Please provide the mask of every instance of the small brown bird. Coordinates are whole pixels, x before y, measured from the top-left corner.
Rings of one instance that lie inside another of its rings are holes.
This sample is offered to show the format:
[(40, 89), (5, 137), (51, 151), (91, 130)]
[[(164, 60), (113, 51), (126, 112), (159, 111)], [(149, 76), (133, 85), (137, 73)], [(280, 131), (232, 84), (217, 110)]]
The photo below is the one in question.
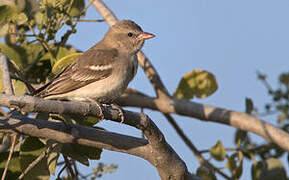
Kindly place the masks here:
[(52, 79), (52, 80), (36, 91), (35, 96), (47, 99), (63, 99), (75, 101), (88, 101), (95, 100), (102, 103), (110, 103), (121, 95), (127, 87), (129, 83), (134, 77), (137, 71), (138, 62), (136, 54), (142, 47), (146, 39), (154, 38), (153, 34), (144, 32), (136, 23), (130, 20), (122, 20), (113, 25), (105, 35), (103, 39), (91, 48), (85, 52), (75, 61)]

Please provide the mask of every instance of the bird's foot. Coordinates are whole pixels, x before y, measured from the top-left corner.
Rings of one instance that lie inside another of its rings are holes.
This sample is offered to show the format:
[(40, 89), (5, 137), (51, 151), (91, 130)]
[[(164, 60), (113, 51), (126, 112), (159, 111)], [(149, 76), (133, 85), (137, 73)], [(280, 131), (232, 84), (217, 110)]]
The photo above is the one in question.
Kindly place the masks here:
[(100, 117), (99, 117), (101, 121), (102, 119), (103, 121), (104, 117), (103, 111), (100, 105), (100, 103), (95, 100), (91, 98), (87, 98), (87, 100), (97, 107), (100, 113)]
[(122, 107), (114, 103), (112, 103), (108, 105), (112, 106), (110, 107), (117, 110), (118, 112), (118, 118), (119, 116), (121, 120), (120, 123), (123, 123), (125, 119), (124, 117), (124, 113), (122, 108), (120, 108)]

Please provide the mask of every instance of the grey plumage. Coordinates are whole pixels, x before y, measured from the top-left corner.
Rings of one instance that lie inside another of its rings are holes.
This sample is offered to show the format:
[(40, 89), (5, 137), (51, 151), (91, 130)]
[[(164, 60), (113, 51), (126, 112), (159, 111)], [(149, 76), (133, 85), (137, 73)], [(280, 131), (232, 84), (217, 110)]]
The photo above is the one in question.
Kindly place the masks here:
[(137, 61), (136, 54), (141, 48), (143, 46), (144, 40), (154, 37), (152, 34), (143, 32), (141, 28), (135, 23), (129, 20), (123, 20), (112, 26), (101, 41), (85, 52), (74, 62), (63, 70), (63, 71), (56, 76), (48, 83), (36, 91), (35, 96), (50, 99), (63, 99), (85, 101), (88, 99), (94, 99), (101, 102), (110, 102), (121, 95), (135, 75), (137, 70)]

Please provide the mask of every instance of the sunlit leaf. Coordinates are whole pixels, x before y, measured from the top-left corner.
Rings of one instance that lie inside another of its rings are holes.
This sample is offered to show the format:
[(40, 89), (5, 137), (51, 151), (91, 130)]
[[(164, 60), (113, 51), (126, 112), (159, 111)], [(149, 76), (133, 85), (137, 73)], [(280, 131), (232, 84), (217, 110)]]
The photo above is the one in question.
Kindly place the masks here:
[(49, 172), (54, 175), (55, 175), (55, 171), (57, 164), (58, 159), (59, 157), (59, 153), (55, 152), (53, 152), (49, 154), (47, 160)]
[(17, 65), (21, 65), (22, 64), (23, 54), (21, 54), (21, 51), (25, 51), (19, 47), (18, 48), (9, 46), (3, 43), (0, 43), (0, 49), (2, 53), (10, 59), (14, 61)]
[(34, 21), (35, 19), (36, 24), (41, 25), (46, 24), (48, 20), (47, 14), (44, 12), (37, 11), (34, 16)]
[[(25, 84), (23, 82), (16, 80), (12, 79), (12, 84), (14, 89), (14, 93), (17, 95), (23, 95), (27, 92), (27, 88)], [(2, 72), (0, 69), (0, 93), (5, 91), (3, 86), (2, 79)]]
[(218, 87), (217, 82), (215, 77), (212, 73), (202, 70), (194, 70), (184, 75), (179, 84), (174, 94), (174, 97), (181, 99), (190, 99), (194, 97), (195, 96), (199, 98), (204, 98), (209, 96), (214, 93), (217, 89)]
[(19, 11), (18, 10), (16, 6), (11, 3), (0, 3), (0, 26), (4, 25), (4, 24), (8, 23), (13, 20), (14, 20), (16, 16), (17, 16)]
[(5, 24), (1, 26), (0, 27), (0, 38), (4, 36), (8, 33), (9, 27), (8, 23)]
[[(27, 137), (22, 144), (20, 148), (20, 159), (21, 167), (22, 171), (26, 169), (28, 166), (30, 164), (46, 149), (45, 146), (38, 138), (34, 137)], [(49, 173), (47, 163), (47, 158), (43, 158), (33, 169), (31, 169), (25, 177), (25, 178), (30, 179), (49, 179)]]
[(217, 141), (217, 142), (214, 146), (210, 148), (210, 153), (213, 158), (218, 161), (222, 161), (224, 160), (226, 155), (226, 151), (221, 141)]
[(24, 14), (26, 13), (22, 13), (18, 14), (15, 18), (15, 20), (19, 26), (20, 25), (26, 23), (28, 19), (26, 15)]
[(75, 0), (77, 1), (73, 1), (73, 3), (71, 9), (69, 13), (69, 15), (73, 17), (78, 16), (80, 16), (80, 14), (84, 8), (85, 6), (85, 1), (83, 0)]
[(82, 56), (82, 53), (73, 53), (75, 54), (71, 54), (64, 57), (58, 60), (54, 65), (52, 69), (52, 74), (55, 75), (59, 73), (65, 68), (78, 58), (81, 54)]

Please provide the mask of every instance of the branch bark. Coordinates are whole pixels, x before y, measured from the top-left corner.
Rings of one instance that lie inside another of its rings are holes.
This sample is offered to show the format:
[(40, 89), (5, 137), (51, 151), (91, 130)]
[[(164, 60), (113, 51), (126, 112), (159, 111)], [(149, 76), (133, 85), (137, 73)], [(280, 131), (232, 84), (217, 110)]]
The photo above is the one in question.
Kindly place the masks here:
[(285, 150), (289, 151), (289, 134), (282, 130), (276, 127), (271, 124), (261, 120), (253, 116), (249, 115), (245, 113), (219, 108), (214, 106), (202, 104), (186, 100), (173, 98), (169, 100), (165, 100), (160, 98), (153, 98), (138, 92), (134, 91), (128, 91), (130, 92), (125, 94), (117, 100), (123, 106), (139, 107), (146, 108), (159, 111), (165, 113), (172, 113), (185, 116), (196, 118), (203, 121), (219, 123), (231, 126), (246, 131), (252, 132), (278, 145)]
[[(148, 140), (119, 134), (73, 124), (64, 124), (60, 122), (53, 122), (45, 120), (28, 118), (21, 115), (8, 118), (0, 118), (0, 131), (5, 132), (15, 132), (31, 136), (53, 139), (62, 143), (74, 143), (126, 153), (140, 157), (148, 161), (157, 168), (159, 174), (162, 179), (198, 179), (189, 173), (185, 164), (166, 141), (162, 133), (148, 116), (144, 114), (128, 111), (124, 111), (125, 120), (124, 123), (141, 130)], [(41, 99), (29, 96), (12, 96), (0, 94), (0, 105), (8, 107), (17, 107), (26, 112), (41, 112), (65, 114), (76, 114), (84, 116), (90, 116), (101, 117), (101, 113), (96, 107), (91, 104), (80, 102), (65, 102)], [(102, 106), (105, 119), (110, 119), (117, 122), (121, 121), (118, 110)]]

